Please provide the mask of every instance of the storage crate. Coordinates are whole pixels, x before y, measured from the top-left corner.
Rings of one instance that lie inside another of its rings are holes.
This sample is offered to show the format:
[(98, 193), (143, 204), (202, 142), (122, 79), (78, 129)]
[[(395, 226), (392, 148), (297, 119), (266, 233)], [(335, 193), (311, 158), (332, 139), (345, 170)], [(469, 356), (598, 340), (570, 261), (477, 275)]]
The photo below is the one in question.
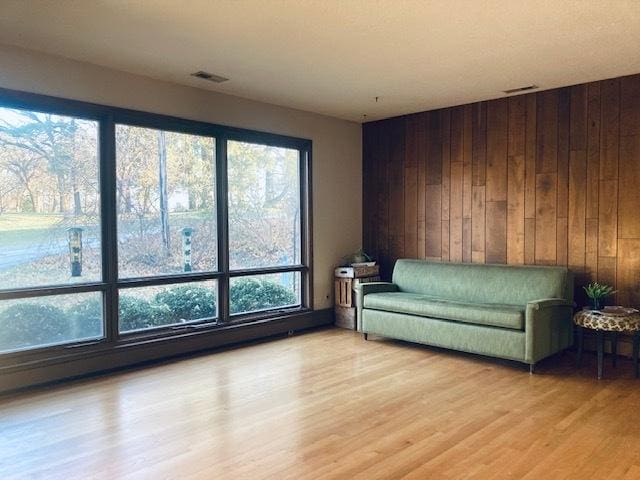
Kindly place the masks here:
[(355, 330), (357, 327), (357, 315), (355, 305), (355, 289), (359, 284), (363, 283), (380, 281), (379, 272), (379, 266), (375, 265), (365, 265), (367, 266), (347, 267), (341, 267), (335, 270), (335, 278), (334, 282), (335, 294), (335, 324), (339, 327)]
[(355, 307), (355, 294), (354, 290), (359, 284), (364, 283), (380, 281), (380, 276), (373, 276), (375, 277), (355, 278), (335, 278), (334, 284), (335, 288), (335, 305), (342, 307)]
[(336, 278), (334, 283), (335, 287), (335, 305), (342, 307), (352, 307), (353, 298), (352, 283), (352, 278)]

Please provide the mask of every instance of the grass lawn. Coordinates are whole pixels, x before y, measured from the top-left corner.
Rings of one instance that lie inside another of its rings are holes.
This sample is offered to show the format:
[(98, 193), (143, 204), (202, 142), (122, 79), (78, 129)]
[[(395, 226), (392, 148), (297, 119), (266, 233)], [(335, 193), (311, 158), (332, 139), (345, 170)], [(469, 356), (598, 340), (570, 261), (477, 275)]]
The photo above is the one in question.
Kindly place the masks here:
[[(94, 229), (98, 225), (96, 217), (82, 217), (78, 219), (60, 214), (9, 213), (1, 213), (0, 218), (0, 248), (5, 247), (19, 248), (43, 243), (54, 237), (66, 235), (66, 229), (74, 225), (83, 224)], [(182, 224), (191, 220), (195, 223), (210, 218), (213, 213), (210, 209), (200, 211), (178, 212), (170, 213), (169, 217)], [(138, 232), (138, 219), (127, 219), (119, 223), (120, 228), (124, 227), (133, 232)], [(150, 215), (144, 221), (156, 220), (156, 216)]]
[[(43, 242), (52, 233), (51, 229), (56, 229), (60, 224), (64, 224), (65, 219), (63, 215), (55, 214), (46, 214), (4, 213), (0, 215), (0, 247), (18, 247), (27, 246)], [(62, 226), (59, 228), (66, 228)]]

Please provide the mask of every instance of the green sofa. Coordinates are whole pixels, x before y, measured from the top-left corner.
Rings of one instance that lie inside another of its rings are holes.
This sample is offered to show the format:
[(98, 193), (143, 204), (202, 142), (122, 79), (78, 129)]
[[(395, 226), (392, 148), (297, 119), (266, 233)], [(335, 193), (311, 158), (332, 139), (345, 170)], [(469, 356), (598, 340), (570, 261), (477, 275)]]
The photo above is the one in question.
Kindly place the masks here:
[(513, 360), (529, 364), (531, 373), (536, 362), (572, 345), (573, 276), (567, 268), (555, 267), (438, 263), (421, 260), (403, 259), (396, 262), (391, 283), (380, 282), (361, 284), (356, 292), (358, 329), (366, 335), (373, 334), (413, 342)]

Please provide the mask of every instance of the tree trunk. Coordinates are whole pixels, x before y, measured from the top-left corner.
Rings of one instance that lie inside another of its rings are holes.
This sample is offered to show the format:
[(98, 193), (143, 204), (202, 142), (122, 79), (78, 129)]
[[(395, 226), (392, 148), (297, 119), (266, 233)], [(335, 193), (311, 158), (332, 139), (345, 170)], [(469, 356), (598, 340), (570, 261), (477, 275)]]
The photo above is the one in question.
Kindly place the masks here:
[(32, 205), (32, 210), (35, 214), (37, 211), (37, 206), (36, 199), (29, 185), (26, 185), (25, 187), (26, 189)]
[(80, 192), (76, 190), (74, 192), (74, 213), (77, 217), (78, 216), (82, 215), (83, 211), (82, 210), (81, 199)]
[(165, 250), (165, 255), (169, 256), (171, 251), (170, 238), (169, 218), (168, 215), (168, 196), (166, 160), (166, 148), (165, 131), (159, 131), (158, 141), (159, 153), (159, 178), (160, 200), (160, 210), (161, 230), (163, 243)]
[(74, 202), (74, 215), (79, 216), (83, 213), (80, 193), (78, 189), (76, 176), (74, 171), (72, 175), (73, 198)]
[(64, 179), (62, 175), (58, 174), (57, 177), (58, 194), (59, 200), (59, 211), (60, 213), (64, 213), (66, 209), (65, 207), (64, 188)]

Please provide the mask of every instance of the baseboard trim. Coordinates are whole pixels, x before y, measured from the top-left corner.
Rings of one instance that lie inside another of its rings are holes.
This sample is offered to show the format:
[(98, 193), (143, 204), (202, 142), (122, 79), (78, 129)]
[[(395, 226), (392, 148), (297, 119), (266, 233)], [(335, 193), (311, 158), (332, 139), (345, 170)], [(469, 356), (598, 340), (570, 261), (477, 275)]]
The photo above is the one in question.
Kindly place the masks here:
[(218, 348), (265, 338), (293, 331), (298, 331), (321, 326), (334, 324), (333, 309), (311, 311), (244, 324), (229, 325), (215, 330), (191, 333), (187, 335), (149, 340), (132, 344), (118, 345), (99, 351), (40, 360), (22, 365), (15, 365), (0, 372), (0, 393), (5, 394), (31, 387), (84, 377), (90, 375), (101, 374), (154, 361), (170, 359), (193, 353), (209, 351)]

